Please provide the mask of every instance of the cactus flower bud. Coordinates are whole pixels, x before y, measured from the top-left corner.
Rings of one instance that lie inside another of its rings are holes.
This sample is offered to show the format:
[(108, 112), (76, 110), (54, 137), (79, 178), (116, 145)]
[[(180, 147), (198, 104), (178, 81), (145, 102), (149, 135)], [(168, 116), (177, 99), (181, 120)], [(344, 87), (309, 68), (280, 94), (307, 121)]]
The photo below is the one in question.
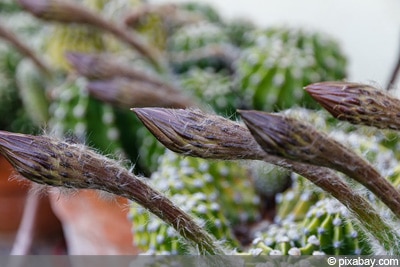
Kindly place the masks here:
[(353, 190), (332, 170), (319, 166), (303, 163), (266, 153), (257, 143), (263, 134), (251, 129), (251, 124), (261, 124), (265, 127), (263, 117), (250, 119), (252, 111), (245, 112), (241, 110), (241, 115), (246, 121), (251, 132), (242, 125), (219, 116), (207, 114), (197, 110), (178, 110), (159, 108), (135, 108), (133, 110), (145, 125), (157, 138), (163, 144), (168, 148), (178, 153), (204, 158), (225, 159), (259, 159), (286, 168), (303, 176), (336, 198), (356, 215), (362, 225), (384, 246), (389, 249), (387, 239), (391, 239), (395, 244), (399, 238), (398, 234), (382, 220), (378, 212), (359, 194)]
[(355, 83), (343, 82), (323, 82), (311, 84), (305, 87), (306, 91), (328, 111), (335, 117), (340, 120), (345, 120), (355, 124), (360, 124), (377, 127), (383, 129), (389, 129), (400, 130), (400, 100), (383, 91), (368, 85)]
[(240, 111), (241, 116), (257, 141), (267, 153), (304, 163), (331, 168), (342, 172), (366, 187), (385, 203), (399, 218), (400, 216), (400, 193), (365, 160), (357, 155), (356, 153), (325, 134), (316, 130), (313, 126), (305, 123), (296, 119), (287, 117), (279, 114), (273, 114), (257, 111)]
[(151, 187), (145, 182), (131, 173), (116, 162), (101, 155), (83, 145), (70, 143), (46, 136), (36, 136), (0, 131), (0, 152), (22, 176), (39, 184), (46, 184), (51, 186), (73, 188), (98, 189), (124, 197), (136, 202), (175, 228), (187, 241), (192, 241), (202, 254), (224, 254), (223, 250), (206, 231), (196, 224), (191, 217), (176, 206), (166, 197)]

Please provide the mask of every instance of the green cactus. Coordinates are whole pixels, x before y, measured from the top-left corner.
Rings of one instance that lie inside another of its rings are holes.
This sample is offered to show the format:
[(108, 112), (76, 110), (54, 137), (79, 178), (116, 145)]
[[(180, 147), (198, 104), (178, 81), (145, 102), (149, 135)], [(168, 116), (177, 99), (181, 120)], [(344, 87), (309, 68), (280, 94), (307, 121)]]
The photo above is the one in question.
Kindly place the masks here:
[(251, 33), (255, 31), (258, 27), (250, 20), (242, 18), (237, 18), (229, 21), (225, 22), (224, 23), (225, 30), (230, 39), (232, 43), (233, 44), (238, 47), (243, 48), (247, 47), (253, 44), (254, 41)]
[[(144, 167), (148, 173), (152, 173), (157, 170), (160, 163), (159, 161), (167, 149), (144, 127), (140, 127), (137, 131), (137, 135), (138, 140), (141, 140), (141, 144), (140, 144), (138, 153), (140, 155), (138, 160)], [(137, 125), (140, 125), (139, 121)]]
[(304, 178), (296, 174), (292, 174), (292, 186), (284, 192), (276, 194), (276, 201), (277, 205), (276, 210), (276, 214), (274, 220), (275, 222), (279, 223), (283, 221), (298, 222), (304, 219), (307, 213), (311, 207), (318, 201), (325, 198), (325, 194), (320, 190)]
[(0, 88), (0, 114), (7, 114), (7, 116), (2, 116), (0, 120), (0, 129), (5, 130), (28, 133), (36, 132), (37, 130), (34, 124), (30, 119), (24, 108), (18, 90), (18, 86), (15, 77), (18, 65), (22, 58), (20, 54), (11, 47), (0, 40), (0, 81), (1, 79)]
[(291, 172), (287, 170), (265, 162), (261, 161), (255, 161), (250, 164), (250, 169), (251, 175), (253, 179), (255, 189), (259, 195), (268, 198), (274, 197), (278, 194), (286, 190), (290, 185), (292, 183)]
[(53, 96), (54, 98), (50, 107), (50, 113), (54, 115), (49, 119), (49, 125), (55, 135), (58, 136), (72, 135), (82, 142), (88, 142), (90, 145), (107, 153), (122, 153), (121, 145), (119, 142), (120, 131), (116, 126), (115, 118), (112, 107), (99, 102), (89, 97), (86, 90), (86, 79), (79, 77), (68, 80), (58, 87), (54, 89)]
[(33, 63), (30, 59), (24, 59), (19, 62), (16, 70), (15, 77), (18, 88), (19, 95), (22, 101), (24, 109), (26, 110), (27, 114), (35, 125), (40, 126), (45, 125), (49, 118), (48, 110), (49, 106), (49, 99), (47, 96), (48, 92), (46, 88), (47, 87), (45, 74), (40, 71)]
[(189, 2), (178, 4), (181, 9), (189, 11), (196, 15), (200, 16), (206, 20), (212, 23), (218, 23), (222, 20), (218, 11), (211, 5), (206, 3), (202, 3), (193, 1), (187, 1)]
[(305, 218), (301, 221), (297, 222), (283, 221), (279, 224), (271, 224), (265, 231), (258, 233), (251, 246), (248, 252), (254, 255), (314, 255), (318, 254), (337, 255), (363, 255), (371, 253), (371, 245), (364, 235), (362, 231), (357, 230), (357, 226), (350, 219), (350, 215), (348, 211), (345, 207), (335, 200), (330, 198), (324, 198), (315, 203), (308, 211)]
[(294, 30), (287, 28), (273, 28), (254, 32), (254, 43), (242, 51), (240, 58), (236, 61), (237, 77), (237, 83), (238, 89), (245, 98), (243, 105), (252, 108), (269, 111), (286, 109), (295, 106), (317, 107), (316, 102), (303, 92), (303, 87), (310, 83), (325, 80), (339, 80), (345, 78), (346, 60), (337, 43), (326, 36), (318, 33), (309, 33), (302, 30)]
[(56, 69), (60, 69), (64, 71), (70, 71), (71, 67), (65, 57), (65, 52), (83, 52), (92, 53), (106, 50), (106, 44), (100, 31), (88, 27), (76, 25), (69, 26), (63, 25), (58, 25), (53, 28), (53, 32), (47, 42), (45, 48), (45, 53), (49, 60)]
[(222, 27), (217, 24), (210, 23), (210, 22), (203, 21), (195, 24), (191, 24), (183, 26), (176, 31), (168, 38), (167, 49), (171, 65), (175, 72), (180, 73), (187, 71), (192, 67), (195, 66), (202, 68), (212, 68), (217, 71), (222, 70), (230, 70), (232, 61), (229, 57), (234, 57), (237, 53), (237, 51), (230, 42), (229, 37)]
[[(235, 226), (241, 225), (257, 220), (259, 215), (258, 206), (259, 200), (252, 187), (248, 172), (245, 168), (236, 162), (211, 161), (195, 158), (185, 158), (167, 150), (159, 162), (159, 169), (151, 175), (150, 182), (160, 190), (167, 193), (175, 203), (186, 211), (201, 219), (207, 230), (220, 240), (225, 240), (231, 248), (238, 247), (239, 243), (234, 235)], [(148, 218), (149, 214), (136, 205), (132, 205), (131, 212), (136, 244), (146, 251), (150, 250), (154, 252), (165, 252), (165, 246), (169, 246), (167, 251), (174, 253), (180, 253), (187, 252), (188, 247), (184, 245), (170, 228), (161, 222), (153, 223), (154, 219)], [(169, 241), (157, 245), (156, 239), (161, 239)]]
[(184, 73), (178, 77), (182, 88), (184, 92), (198, 99), (198, 102), (208, 106), (205, 108), (210, 108), (218, 114), (229, 117), (235, 114), (237, 105), (237, 96), (233, 89), (233, 85), (230, 76), (220, 72), (218, 73), (210, 69), (201, 69), (193, 66), (188, 72)]

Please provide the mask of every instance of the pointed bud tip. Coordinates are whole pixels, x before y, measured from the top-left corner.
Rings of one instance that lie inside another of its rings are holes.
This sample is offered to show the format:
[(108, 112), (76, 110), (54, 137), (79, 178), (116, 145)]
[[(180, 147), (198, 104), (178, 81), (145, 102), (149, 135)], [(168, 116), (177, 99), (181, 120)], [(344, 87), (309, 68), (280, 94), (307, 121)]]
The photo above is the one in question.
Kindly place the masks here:
[(262, 121), (263, 123), (264, 124), (273, 123), (282, 118), (280, 117), (282, 116), (275, 114), (269, 113), (261, 111), (251, 110), (238, 110), (238, 112), (247, 125), (250, 123), (255, 125), (259, 125)]
[(325, 94), (331, 91), (336, 91), (340, 90), (341, 91), (345, 90), (349, 87), (352, 87), (358, 84), (340, 81), (327, 81), (325, 82), (320, 82), (311, 84), (304, 87), (304, 90), (308, 92), (308, 93), (312, 95), (316, 95)]
[(134, 112), (139, 118), (143, 118), (152, 116), (157, 114), (164, 113), (170, 109), (163, 108), (157, 107), (139, 107), (141, 108), (136, 107), (134, 108), (129, 109)]

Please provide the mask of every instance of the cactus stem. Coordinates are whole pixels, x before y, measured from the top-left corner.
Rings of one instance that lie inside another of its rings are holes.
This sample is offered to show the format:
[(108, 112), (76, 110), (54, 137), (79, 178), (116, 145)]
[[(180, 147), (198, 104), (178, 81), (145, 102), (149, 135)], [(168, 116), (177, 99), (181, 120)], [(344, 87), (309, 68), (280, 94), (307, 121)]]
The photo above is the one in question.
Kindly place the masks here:
[(267, 153), (274, 155), (309, 164), (331, 168), (342, 172), (363, 185), (370, 190), (390, 208), (397, 217), (400, 217), (400, 193), (366, 161), (360, 157), (354, 152), (325, 134), (317, 131), (314, 127), (301, 121), (278, 114), (273, 114), (257, 111), (240, 111), (241, 116), (257, 141)]
[(82, 145), (64, 142), (48, 136), (36, 136), (0, 131), (0, 152), (12, 165), (16, 171), (26, 178), (37, 183), (58, 187), (85, 189), (94, 189), (109, 192), (129, 199), (138, 203), (163, 220), (174, 227), (186, 240), (191, 241), (201, 254), (225, 254), (223, 250), (210, 235), (195, 222), (192, 217), (184, 212), (166, 197), (114, 161), (98, 154)]

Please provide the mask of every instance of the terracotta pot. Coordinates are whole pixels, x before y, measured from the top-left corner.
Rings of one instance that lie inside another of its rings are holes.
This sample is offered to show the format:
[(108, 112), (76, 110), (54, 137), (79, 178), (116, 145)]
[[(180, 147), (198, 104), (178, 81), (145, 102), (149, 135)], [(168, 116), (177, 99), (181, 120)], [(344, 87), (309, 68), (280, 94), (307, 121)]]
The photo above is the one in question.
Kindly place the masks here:
[[(5, 158), (0, 155), (0, 242), (0, 246), (3, 250), (10, 251), (13, 245), (23, 217), (25, 208), (28, 200), (27, 195), (33, 183), (18, 175)], [(54, 214), (51, 208), (49, 199), (47, 195), (38, 196), (38, 204), (35, 209), (32, 218), (28, 219), (30, 226), (32, 238), (32, 245), (35, 249), (35, 253), (39, 253), (38, 246), (42, 251), (45, 247), (46, 253), (50, 253), (48, 248), (54, 247), (55, 243), (58, 246), (63, 239), (62, 234), (62, 228), (58, 219)], [(32, 251), (25, 251), (29, 253)]]
[(111, 200), (107, 200), (99, 196), (98, 192), (91, 190), (81, 190), (71, 195), (62, 194), (55, 192), (50, 194), (53, 210), (63, 224), (65, 240), (66, 239), (68, 254), (75, 255), (130, 255), (137, 254), (138, 250), (133, 246), (133, 239), (131, 231), (131, 225), (127, 218), (127, 214), (128, 208), (126, 199), (117, 197)]
[(4, 157), (0, 156), (0, 218), (2, 218), (0, 221), (0, 233), (11, 233), (15, 232), (18, 228), (22, 213), (24, 208), (26, 196), (29, 189), (29, 182), (18, 178), (10, 179), (13, 175), (15, 175), (12, 167)]

